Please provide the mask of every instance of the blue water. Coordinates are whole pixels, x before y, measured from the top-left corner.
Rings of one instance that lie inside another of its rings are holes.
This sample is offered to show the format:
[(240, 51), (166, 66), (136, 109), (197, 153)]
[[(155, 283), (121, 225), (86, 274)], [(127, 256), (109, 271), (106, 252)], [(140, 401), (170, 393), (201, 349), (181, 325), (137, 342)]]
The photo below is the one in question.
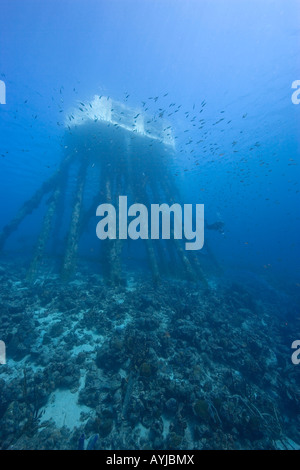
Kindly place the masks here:
[[(183, 266), (161, 276), (156, 301), (146, 251), (140, 242), (129, 243), (124, 254), (123, 287), (115, 287), (105, 282), (105, 252), (100, 255), (102, 268), (98, 266), (99, 242), (95, 234), (97, 205), (106, 202), (105, 190), (97, 203), (81, 239), (76, 267), (67, 283), (59, 277), (67, 239), (78, 168), (71, 166), (64, 209), (55, 225), (34, 278), (29, 285), (26, 276), (49, 201), (47, 196), (6, 240), (0, 257), (3, 315), (0, 337), (7, 345), (7, 365), (0, 365), (0, 382), (2, 389), (0, 448), (75, 448), (83, 433), (101, 448), (199, 449), (204, 448), (270, 448), (300, 444), (299, 405), (299, 371), (291, 360), (291, 342), (299, 338), (300, 262), (300, 189), (299, 184), (300, 106), (292, 102), (292, 83), (300, 78), (300, 6), (298, 0), (212, 0), (43, 0), (2, 0), (0, 7), (0, 79), (6, 84), (6, 104), (0, 104), (0, 232), (15, 217), (19, 209), (55, 172), (66, 155), (66, 120), (74, 108), (91, 103), (95, 95), (109, 97), (133, 109), (148, 108), (147, 113), (158, 118), (160, 112), (172, 128), (176, 143), (169, 166), (172, 185), (180, 190), (182, 204), (204, 204), (206, 224), (222, 223), (222, 231), (205, 229), (205, 248), (198, 254), (207, 283), (185, 278)], [(144, 397), (153, 373), (167, 375), (183, 389), (200, 363), (205, 363), (210, 344), (222, 324), (222, 311), (217, 309), (216, 318), (205, 322), (199, 312), (214, 312), (214, 302), (225, 305), (224, 321), (229, 329), (223, 336), (236, 336), (235, 346), (248, 352), (258, 366), (251, 376), (241, 357), (231, 362), (232, 345), (220, 345), (228, 356), (222, 363), (224, 378), (230, 367), (233, 384), (244, 379), (252, 393), (235, 384), (228, 392), (228, 407), (221, 406), (221, 383), (211, 390), (205, 382), (214, 379), (216, 355), (209, 356), (210, 367), (198, 378), (200, 389), (195, 389), (188, 405), (184, 392), (161, 391), (167, 405), (157, 406), (159, 414), (149, 412), (158, 398)], [(49, 335), (48, 342), (60, 350), (63, 332), (53, 334), (52, 327), (58, 320), (77, 337), (62, 364), (80, 369), (81, 379), (71, 369), (70, 384), (55, 382), (51, 389), (42, 386), (54, 376), (59, 359), (46, 371), (47, 342), (41, 335)], [(77, 421), (75, 404), (64, 421), (55, 421), (47, 437), (40, 437), (41, 411), (50, 419), (49, 405), (52, 393), (63, 408), (69, 390), (77, 386), (84, 396), (79, 402), (94, 424)], [(96, 410), (97, 403), (88, 397), (88, 372), (92, 362), (103, 375), (92, 379), (104, 383), (111, 374), (122, 376), (121, 401), (124, 411), (119, 411), (117, 399), (104, 390), (101, 395), (102, 411)], [(133, 358), (142, 352), (131, 345), (143, 343), (142, 334), (161, 328), (155, 341), (174, 341), (171, 346), (152, 346), (157, 358), (147, 357), (140, 363)], [(159, 361), (171, 357), (174, 351), (181, 348), (191, 369), (180, 372), (179, 362), (174, 365), (178, 375), (168, 367), (161, 371)], [(104, 326), (87, 317), (80, 326), (72, 324), (85, 310), (104, 311)], [(23, 323), (37, 332), (27, 342), (22, 340), (23, 354), (16, 344), (21, 338), (15, 332)], [(245, 408), (240, 412), (251, 416), (242, 426), (230, 418), (230, 403)], [(31, 422), (28, 427), (9, 429), (7, 418), (10, 407), (26, 409), (15, 413), (15, 421)], [(35, 405), (29, 391), (31, 380), (43, 389), (41, 401)], [(151, 162), (148, 181), (139, 166), (132, 170), (135, 177), (151, 187)], [(98, 193), (93, 185), (88, 183), (84, 203), (87, 207)], [(67, 307), (74, 287), (77, 297), (86, 296), (87, 302)], [(268, 408), (268, 398), (259, 395), (265, 388), (278, 405), (277, 411)], [(91, 357), (76, 363), (79, 349), (90, 352), (86, 345), (91, 341)], [(203, 321), (207, 332), (194, 337), (189, 330)], [(132, 409), (131, 393), (142, 402), (144, 411)], [(10, 398), (9, 383), (27, 389)], [(104, 345), (116, 337), (122, 342), (113, 352)], [(190, 434), (181, 429), (177, 409), (181, 409)], [(113, 357), (118, 348), (127, 359), (121, 364)], [(171, 318), (175, 310), (180, 325), (173, 332)], [(153, 431), (155, 418), (163, 423), (164, 432)], [(114, 155), (113, 176), (123, 173)], [(61, 431), (60, 443), (50, 438), (54, 428)], [(164, 190), (164, 174), (158, 172), (156, 184)], [(69, 310), (73, 313), (68, 322), (56, 315)], [(245, 345), (244, 333), (238, 334), (236, 328), (249, 334), (253, 342)], [(112, 370), (101, 369), (101, 360), (112, 362)], [(104, 430), (96, 424), (99, 412), (106, 425)], [(125, 420), (125, 426), (116, 437), (121, 415)], [(8, 317), (13, 308), (26, 317)], [(254, 336), (259, 328), (266, 328), (265, 337)], [(33, 409), (37, 414), (34, 426), (28, 415)], [(274, 384), (268, 376), (268, 366), (275, 373)], [(164, 260), (159, 252), (158, 265), (163, 272)], [(96, 294), (97, 288), (101, 290), (102, 308)], [(176, 426), (173, 435), (168, 426), (170, 421)], [(144, 390), (138, 389), (139, 376), (144, 384)], [(185, 306), (177, 312), (176, 306), (181, 300)], [(113, 199), (120, 195), (112, 185)], [(261, 374), (261, 382), (255, 382), (255, 374)], [(275, 355), (268, 356), (264, 348), (272, 350)], [(136, 429), (139, 437), (128, 437)], [(98, 177), (92, 174), (91, 181), (96, 184)], [(170, 199), (155, 202), (171, 204)], [(166, 264), (172, 266), (171, 254)]]

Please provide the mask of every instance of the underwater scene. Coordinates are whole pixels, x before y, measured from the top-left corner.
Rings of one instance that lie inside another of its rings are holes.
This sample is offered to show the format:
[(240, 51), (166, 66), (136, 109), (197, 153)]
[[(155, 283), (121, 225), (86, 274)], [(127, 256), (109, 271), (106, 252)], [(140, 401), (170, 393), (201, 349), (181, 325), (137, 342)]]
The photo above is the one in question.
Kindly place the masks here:
[(0, 450), (82, 450), (179, 452), (205, 450), (300, 450), (300, 174), (300, 0), (5, 0), (0, 1)]

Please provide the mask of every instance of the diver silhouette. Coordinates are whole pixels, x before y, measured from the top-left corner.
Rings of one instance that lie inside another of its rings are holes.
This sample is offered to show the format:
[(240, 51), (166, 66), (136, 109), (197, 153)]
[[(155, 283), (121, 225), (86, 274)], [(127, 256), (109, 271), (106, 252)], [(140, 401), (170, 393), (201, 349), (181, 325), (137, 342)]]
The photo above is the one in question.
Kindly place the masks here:
[(213, 230), (217, 231), (222, 234), (224, 234), (224, 230), (223, 229), (225, 225), (224, 222), (220, 221), (218, 221), (211, 224), (205, 223), (205, 228), (209, 230)]

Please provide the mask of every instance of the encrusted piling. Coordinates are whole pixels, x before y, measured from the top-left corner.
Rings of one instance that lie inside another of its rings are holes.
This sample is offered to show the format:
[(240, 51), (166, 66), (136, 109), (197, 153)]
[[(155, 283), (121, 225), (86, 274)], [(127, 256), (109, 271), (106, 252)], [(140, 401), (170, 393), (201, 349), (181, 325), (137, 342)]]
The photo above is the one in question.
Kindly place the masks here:
[[(121, 241), (117, 239), (115, 240), (110, 240), (110, 239), (106, 241), (107, 247), (108, 274), (109, 283), (116, 284), (114, 285), (122, 283), (121, 272)], [(112, 201), (111, 185), (110, 180), (107, 180), (106, 185), (106, 197), (108, 201)]]
[(61, 176), (61, 174), (67, 167), (70, 163), (71, 159), (71, 155), (67, 155), (62, 162), (60, 166), (59, 170), (46, 181), (40, 187), (31, 198), (31, 199), (25, 202), (11, 222), (5, 226), (0, 234), (0, 251), (2, 250), (5, 243), (8, 238), (13, 232), (17, 230), (22, 221), (36, 209), (38, 208), (44, 196), (53, 190), (56, 186)]
[(63, 280), (68, 280), (74, 272), (76, 266), (79, 238), (80, 219), (82, 208), (83, 197), (86, 178), (87, 165), (87, 161), (85, 158), (82, 162), (78, 175), (77, 186), (73, 205), (73, 209), (71, 217), (71, 222), (69, 232), (67, 239), (66, 249), (63, 264), (61, 275)]
[(44, 219), (42, 229), (38, 238), (34, 256), (28, 271), (27, 278), (29, 282), (33, 281), (36, 276), (38, 268), (45, 254), (45, 249), (48, 242), (50, 238), (51, 229), (53, 228), (53, 219), (55, 218), (59, 199), (61, 194), (61, 183), (55, 190), (49, 203), (48, 209)]

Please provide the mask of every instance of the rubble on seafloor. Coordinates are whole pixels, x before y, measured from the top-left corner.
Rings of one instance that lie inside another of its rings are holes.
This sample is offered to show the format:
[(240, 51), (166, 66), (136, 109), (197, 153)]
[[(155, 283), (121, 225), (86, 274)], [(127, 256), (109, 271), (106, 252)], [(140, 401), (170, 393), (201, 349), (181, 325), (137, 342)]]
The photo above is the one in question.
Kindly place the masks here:
[(290, 344), (297, 329), (291, 318), (287, 324), (280, 312), (280, 305), (258, 299), (244, 286), (237, 284), (204, 287), (183, 281), (164, 280), (154, 287), (150, 278), (128, 278), (126, 286), (110, 287), (96, 274), (78, 273), (74, 281), (64, 284), (54, 275), (40, 276), (33, 285), (26, 283), (22, 269), (7, 263), (0, 269), (0, 339), (6, 343), (7, 365), (0, 365), (0, 449), (78, 449), (83, 436), (91, 440), (96, 449), (273, 449), (298, 448), (300, 441), (300, 399), (298, 369), (291, 362)]

